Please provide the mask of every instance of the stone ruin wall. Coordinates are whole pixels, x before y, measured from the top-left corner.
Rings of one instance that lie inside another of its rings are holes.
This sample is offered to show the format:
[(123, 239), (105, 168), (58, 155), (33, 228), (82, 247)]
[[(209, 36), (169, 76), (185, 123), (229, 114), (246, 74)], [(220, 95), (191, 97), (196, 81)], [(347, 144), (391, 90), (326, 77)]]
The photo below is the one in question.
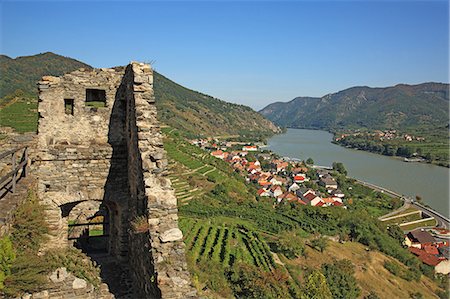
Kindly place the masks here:
[[(122, 152), (122, 157), (115, 153), (114, 166), (112, 163), (113, 149), (124, 143), (123, 129), (119, 128), (109, 130), (110, 123), (118, 123), (125, 110), (112, 112), (116, 99), (116, 92), (120, 85), (124, 73), (123, 69), (111, 70), (105, 69), (90, 71), (81, 69), (59, 78), (45, 76), (39, 83), (39, 103), (38, 150), (36, 154), (36, 166), (38, 177), (38, 191), (40, 198), (48, 208), (48, 219), (51, 229), (49, 246), (62, 247), (67, 245), (67, 217), (62, 217), (61, 207), (65, 206), (69, 209), (78, 202), (88, 201), (101, 203), (106, 201), (111, 208), (115, 208), (114, 202), (125, 202), (126, 192), (121, 189), (121, 197), (108, 198), (111, 194), (109, 179), (110, 173), (115, 173), (117, 178), (121, 179), (120, 186), (126, 189), (126, 171), (122, 168), (126, 166), (126, 152)], [(106, 107), (102, 108), (85, 107), (86, 88), (103, 88), (106, 92)], [(118, 232), (121, 226), (117, 225), (111, 231), (111, 239), (113, 243), (110, 250), (113, 255), (126, 255), (125, 244), (118, 244), (119, 240), (125, 241), (124, 231)], [(74, 99), (73, 115), (65, 114), (64, 99)], [(113, 167), (121, 161), (123, 167)], [(123, 215), (117, 215), (115, 222)], [(126, 205), (122, 211), (126, 211)]]
[[(47, 206), (51, 235), (49, 248), (67, 246), (67, 218), (63, 209), (73, 209), (78, 203), (91, 201), (95, 205), (105, 205), (109, 212), (110, 239), (109, 254), (129, 263), (137, 298), (187, 298), (197, 296), (187, 271), (181, 232), (178, 227), (176, 198), (166, 173), (167, 162), (162, 142), (162, 137), (156, 117), (156, 109), (153, 91), (153, 72), (147, 64), (132, 63), (125, 68), (80, 70), (58, 77), (44, 77), (39, 83), (39, 109), (38, 150), (35, 163), (39, 179), (38, 191), (41, 201)], [(97, 108), (85, 106), (87, 88), (106, 90), (106, 107)], [(137, 219), (144, 219), (148, 224), (149, 230), (145, 232), (134, 232), (129, 224)], [(73, 99), (73, 115), (65, 113), (64, 99)]]

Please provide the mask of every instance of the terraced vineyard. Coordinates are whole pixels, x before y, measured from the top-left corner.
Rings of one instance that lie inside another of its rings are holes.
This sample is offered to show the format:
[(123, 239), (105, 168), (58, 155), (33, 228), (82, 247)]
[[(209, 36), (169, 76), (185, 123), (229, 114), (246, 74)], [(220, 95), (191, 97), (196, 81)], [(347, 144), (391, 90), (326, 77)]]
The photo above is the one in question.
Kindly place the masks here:
[(191, 200), (204, 195), (211, 191), (217, 184), (226, 184), (235, 189), (240, 190), (239, 195), (250, 196), (249, 192), (246, 192), (247, 188), (243, 182), (230, 177), (232, 172), (226, 163), (211, 156), (203, 150), (190, 144), (177, 136), (177, 131), (170, 128), (163, 128), (166, 137), (164, 142), (164, 146), (169, 158), (169, 165), (170, 173), (169, 177), (171, 180), (177, 196), (179, 206), (187, 204)]
[(199, 262), (203, 259), (210, 260), (220, 263), (224, 267), (231, 267), (237, 260), (247, 262), (267, 271), (274, 269), (276, 265), (269, 248), (265, 241), (261, 239), (258, 233), (251, 231), (243, 226), (235, 226), (229, 227), (225, 226), (209, 225), (206, 221), (188, 218), (182, 218), (180, 221), (180, 228), (182, 229), (187, 250), (192, 259)]

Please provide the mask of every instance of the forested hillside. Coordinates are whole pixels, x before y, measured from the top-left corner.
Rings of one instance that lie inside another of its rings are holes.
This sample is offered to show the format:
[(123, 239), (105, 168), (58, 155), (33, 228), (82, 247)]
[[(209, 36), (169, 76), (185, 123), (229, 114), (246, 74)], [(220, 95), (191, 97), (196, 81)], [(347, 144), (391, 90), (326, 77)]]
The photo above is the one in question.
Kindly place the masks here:
[(236, 104), (226, 102), (198, 92), (188, 89), (170, 80), (159, 73), (154, 72), (154, 86), (159, 118), (161, 122), (170, 126), (187, 132), (192, 135), (214, 136), (227, 135), (235, 135), (251, 137), (266, 137), (280, 131), (273, 123), (272, 123), (247, 106)]
[(35, 95), (37, 91), (36, 83), (42, 76), (47, 75), (59, 76), (79, 68), (91, 68), (90, 66), (74, 59), (58, 55), (50, 52), (48, 52), (30, 56), (18, 57), (14, 59), (4, 55), (0, 55), (0, 72), (1, 76), (0, 83), (0, 99), (12, 94)]

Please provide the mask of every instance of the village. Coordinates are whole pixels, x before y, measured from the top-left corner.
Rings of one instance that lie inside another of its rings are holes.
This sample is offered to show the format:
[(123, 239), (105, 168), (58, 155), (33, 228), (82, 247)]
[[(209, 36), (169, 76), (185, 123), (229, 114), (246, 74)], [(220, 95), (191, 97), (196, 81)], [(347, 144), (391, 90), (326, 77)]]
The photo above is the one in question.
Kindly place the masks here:
[(372, 137), (381, 141), (387, 140), (402, 139), (409, 142), (416, 141), (425, 141), (425, 137), (421, 137), (412, 135), (407, 133), (401, 134), (396, 130), (393, 129), (389, 130), (375, 130), (372, 132), (361, 132), (357, 129), (356, 132), (347, 133), (343, 133), (335, 136), (334, 140), (337, 142), (350, 136), (356, 137), (360, 136), (365, 137), (363, 136), (368, 136)]
[[(344, 202), (345, 194), (339, 188), (339, 184), (333, 176), (333, 170), (315, 166), (310, 158), (304, 161), (282, 158), (267, 150), (263, 150), (262, 146), (240, 142), (224, 142), (213, 139), (196, 139), (190, 140), (191, 144), (198, 146), (208, 151), (211, 156), (229, 163), (231, 167), (245, 177), (247, 182), (257, 186), (257, 197), (262, 198), (270, 198), (274, 200), (274, 204), (280, 204), (293, 203), (318, 207), (329, 207), (338, 206), (346, 208)], [(449, 243), (447, 239), (442, 238), (442, 236), (450, 236), (450, 231), (443, 229), (435, 228), (429, 231), (422, 228), (418, 228), (405, 233), (404, 244), (412, 254), (416, 255), (421, 262), (433, 268), (435, 272), (446, 275), (450, 273), (449, 248)]]
[(217, 140), (201, 140), (191, 140), (191, 144), (199, 146), (209, 151), (212, 156), (225, 161), (230, 164), (232, 168), (246, 177), (246, 181), (257, 186), (257, 196), (271, 198), (275, 199), (277, 204), (294, 202), (298, 204), (321, 207), (340, 206), (344, 206), (343, 200), (345, 195), (338, 187), (338, 184), (332, 176), (331, 171), (324, 169), (317, 169), (313, 167), (312, 163), (309, 164), (305, 162), (289, 160), (278, 157), (270, 151), (260, 151), (257, 145), (248, 145), (244, 143), (228, 142), (220, 142)]

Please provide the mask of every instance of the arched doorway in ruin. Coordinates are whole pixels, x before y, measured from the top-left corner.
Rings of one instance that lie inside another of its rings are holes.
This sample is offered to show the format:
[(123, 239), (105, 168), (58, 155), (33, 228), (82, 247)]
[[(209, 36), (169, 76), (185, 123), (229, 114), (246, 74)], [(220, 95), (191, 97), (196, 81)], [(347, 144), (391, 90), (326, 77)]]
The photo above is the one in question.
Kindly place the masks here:
[(60, 206), (61, 212), (61, 216), (67, 225), (67, 239), (69, 244), (81, 250), (86, 253), (109, 253), (110, 249), (110, 213), (108, 208), (101, 201), (89, 200), (70, 202)]

